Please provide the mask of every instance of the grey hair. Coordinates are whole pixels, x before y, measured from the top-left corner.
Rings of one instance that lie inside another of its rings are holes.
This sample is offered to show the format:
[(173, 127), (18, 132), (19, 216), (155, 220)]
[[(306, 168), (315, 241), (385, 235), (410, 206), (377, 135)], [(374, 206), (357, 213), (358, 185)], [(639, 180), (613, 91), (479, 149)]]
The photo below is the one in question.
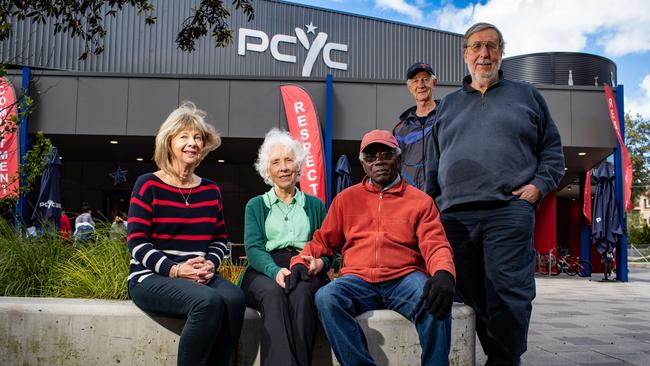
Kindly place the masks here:
[(302, 166), (309, 153), (307, 149), (298, 141), (292, 138), (290, 134), (286, 131), (273, 128), (265, 136), (264, 141), (260, 147), (258, 153), (258, 157), (254, 165), (258, 173), (269, 186), (273, 185), (269, 172), (270, 155), (273, 147), (278, 145), (286, 147), (290, 149), (294, 157), (297, 168), (297, 177), (299, 180), (302, 170)]
[(483, 22), (479, 22), (471, 26), (465, 33), (463, 43), (463, 48), (466, 48), (468, 44), (467, 43), (471, 35), (478, 32), (489, 29), (493, 29), (498, 34), (499, 42), (499, 47), (502, 54), (504, 53), (505, 45), (506, 44), (504, 40), (501, 31), (497, 27), (492, 24)]
[[(401, 156), (402, 151), (401, 150), (399, 147), (397, 147), (393, 149), (393, 150), (397, 157)], [(363, 162), (363, 158), (364, 154), (365, 153), (361, 152), (359, 154), (359, 159), (362, 163)]]

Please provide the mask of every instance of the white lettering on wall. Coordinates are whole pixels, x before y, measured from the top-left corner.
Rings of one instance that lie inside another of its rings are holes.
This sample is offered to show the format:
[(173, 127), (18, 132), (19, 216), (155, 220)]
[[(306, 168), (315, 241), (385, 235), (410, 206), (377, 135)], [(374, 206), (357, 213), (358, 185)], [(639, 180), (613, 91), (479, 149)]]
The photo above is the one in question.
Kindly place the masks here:
[[(261, 53), (269, 49), (272, 57), (277, 61), (291, 63), (297, 63), (297, 58), (295, 54), (283, 53), (279, 50), (282, 42), (290, 47), (298, 43), (308, 52), (303, 64), (301, 75), (305, 77), (309, 77), (316, 62), (321, 54), (324, 63), (328, 68), (342, 70), (347, 70), (348, 66), (347, 63), (340, 60), (348, 50), (348, 45), (339, 43), (327, 42), (328, 34), (323, 32), (316, 33), (312, 30), (310, 32), (316, 35), (312, 42), (310, 42), (308, 36), (302, 28), (297, 27), (294, 29), (295, 35), (277, 34), (271, 37), (269, 43), (269, 36), (263, 31), (246, 28), (239, 28), (238, 33), (238, 44), (237, 53), (241, 56), (246, 56), (248, 50)], [(333, 53), (338, 53), (337, 57), (338, 61), (333, 61)], [(312, 25), (313, 29), (317, 28)]]

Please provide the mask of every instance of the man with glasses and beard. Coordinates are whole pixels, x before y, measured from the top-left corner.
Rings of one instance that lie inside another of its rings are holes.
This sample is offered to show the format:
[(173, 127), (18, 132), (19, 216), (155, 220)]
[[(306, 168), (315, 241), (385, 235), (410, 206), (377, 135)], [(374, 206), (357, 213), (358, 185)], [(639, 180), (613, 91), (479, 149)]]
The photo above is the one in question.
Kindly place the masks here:
[(439, 105), (427, 154), (433, 160), (426, 168), (426, 192), (435, 199), (441, 212), (441, 220), (454, 252), (454, 259), (457, 270), (456, 289), (461, 299), (475, 310), (477, 318), (476, 329), (484, 351), (488, 357), (486, 365), (519, 365), (521, 355), (526, 351), (528, 327), (535, 295), (533, 238), (535, 210), (542, 196), (555, 190), (564, 172), (564, 162), (560, 135), (544, 99), (532, 84), (504, 79), (500, 66), (505, 46), (501, 32), (492, 24), (476, 23), (466, 32), (464, 40), (464, 59), (470, 73), (463, 81), (463, 88), (445, 97)]
[(366, 175), (362, 183), (350, 187), (336, 196), (322, 224), (301, 252), (291, 260), (291, 274), (286, 288), (289, 292), (314, 269), (316, 257), (331, 256), (337, 249), (342, 248), (343, 264), (340, 277), (316, 292), (316, 303), (320, 320), (337, 358), (342, 365), (376, 365), (368, 350), (367, 341), (355, 317), (367, 311), (381, 309), (390, 309), (400, 313), (415, 324), (422, 349), (421, 365), (447, 365), (450, 346), (450, 313), (454, 290), (454, 268), (451, 250), (440, 221), (438, 211), (432, 199), (411, 185), (399, 175), (400, 148), (390, 131), (374, 130), (363, 136), (359, 156)]

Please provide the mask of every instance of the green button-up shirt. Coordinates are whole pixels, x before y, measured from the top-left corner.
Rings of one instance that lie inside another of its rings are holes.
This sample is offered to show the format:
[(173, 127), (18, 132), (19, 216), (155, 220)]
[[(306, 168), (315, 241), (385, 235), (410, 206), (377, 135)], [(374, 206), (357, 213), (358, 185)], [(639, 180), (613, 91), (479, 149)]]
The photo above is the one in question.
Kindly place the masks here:
[(274, 188), (271, 188), (264, 196), (264, 204), (271, 210), (265, 221), (265, 232), (268, 239), (265, 246), (267, 251), (271, 251), (291, 247), (301, 250), (309, 239), (310, 223), (304, 208), (305, 202), (305, 194), (296, 188), (296, 192), (289, 205), (280, 200), (275, 193)]

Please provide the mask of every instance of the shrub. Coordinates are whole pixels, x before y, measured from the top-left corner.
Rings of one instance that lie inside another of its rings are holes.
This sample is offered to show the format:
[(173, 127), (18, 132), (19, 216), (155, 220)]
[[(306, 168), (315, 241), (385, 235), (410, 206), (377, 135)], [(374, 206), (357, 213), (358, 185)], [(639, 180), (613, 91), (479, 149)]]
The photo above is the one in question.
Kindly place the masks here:
[(58, 233), (47, 234), (36, 237), (25, 237), (16, 233), (13, 226), (0, 219), (0, 294), (6, 296), (44, 296), (44, 290), (51, 285), (51, 276), (53, 269), (59, 262), (67, 260), (72, 252), (71, 246), (63, 242)]
[(129, 268), (130, 255), (125, 241), (110, 235), (107, 229), (99, 229), (96, 242), (85, 246), (81, 246), (75, 249), (70, 258), (57, 264), (54, 269), (52, 285), (45, 292), (45, 296), (72, 298), (121, 299), (128, 299), (127, 290), (127, 279)]
[(650, 227), (645, 224), (641, 226), (632, 226), (628, 228), (628, 242), (635, 245), (642, 244), (650, 244)]
[[(109, 226), (98, 223), (96, 240), (83, 244), (63, 239), (55, 232), (35, 237), (26, 238), (16, 233), (12, 225), (0, 219), (0, 295), (9, 296), (48, 296), (52, 297), (109, 299), (122, 300), (128, 298), (127, 285), (130, 257), (126, 243), (122, 236), (111, 234)], [(220, 275), (233, 283), (237, 282), (246, 265), (245, 261), (232, 260), (226, 257), (219, 269)]]
[(235, 284), (238, 284), (239, 279), (245, 268), (247, 264), (247, 260), (238, 260), (228, 257), (223, 259), (221, 266), (219, 268), (219, 274), (225, 279)]

